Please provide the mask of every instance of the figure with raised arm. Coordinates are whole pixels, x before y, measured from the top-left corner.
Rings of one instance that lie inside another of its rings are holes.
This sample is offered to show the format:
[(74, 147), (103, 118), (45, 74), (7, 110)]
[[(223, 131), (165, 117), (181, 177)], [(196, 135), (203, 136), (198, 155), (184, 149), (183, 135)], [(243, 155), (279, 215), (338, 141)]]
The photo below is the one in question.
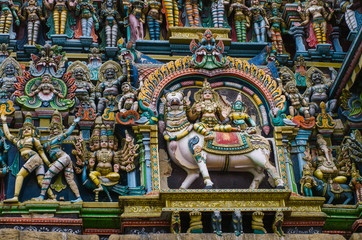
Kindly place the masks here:
[[(36, 172), (38, 185), (41, 187), (44, 176), (44, 163), (50, 166), (50, 163), (45, 154), (42, 146), (39, 139), (37, 138), (38, 134), (38, 130), (34, 126), (32, 122), (32, 118), (31, 113), (26, 113), (25, 120), (22, 128), (20, 129), (18, 137), (13, 136), (10, 132), (6, 122), (6, 115), (1, 115), (3, 126), (4, 133), (7, 139), (13, 143), (18, 149), (22, 158), (24, 159), (25, 163), (20, 170), (16, 176), (14, 196), (13, 198), (4, 200), (4, 203), (17, 203), (19, 200), (19, 195), (23, 184), (24, 178), (35, 170)], [(54, 199), (55, 197), (50, 189), (47, 191), (49, 198)]]

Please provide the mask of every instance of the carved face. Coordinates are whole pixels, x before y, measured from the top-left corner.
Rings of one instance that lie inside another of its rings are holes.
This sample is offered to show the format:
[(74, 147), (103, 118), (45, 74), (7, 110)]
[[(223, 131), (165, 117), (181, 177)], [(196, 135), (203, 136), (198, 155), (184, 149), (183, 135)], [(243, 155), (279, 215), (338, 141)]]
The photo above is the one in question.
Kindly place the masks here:
[(36, 1), (34, 0), (29, 0), (28, 3), (29, 6), (35, 6), (36, 5)]
[(101, 138), (100, 144), (101, 148), (107, 148), (108, 146), (108, 139), (104, 138), (102, 140)]
[(51, 83), (51, 77), (48, 75), (43, 75), (42, 79), (42, 83)]
[(317, 5), (318, 4), (318, 0), (312, 0), (311, 3), (313, 5)]
[(177, 110), (178, 109), (182, 106), (183, 102), (183, 94), (179, 92), (173, 92), (166, 94), (167, 107), (173, 110)]
[(104, 75), (106, 79), (115, 79), (116, 77), (116, 73), (115, 69), (111, 68), (107, 68), (105, 71)]
[(234, 104), (233, 108), (235, 109), (233, 110), (242, 111), (243, 109), (243, 103), (240, 101), (236, 101)]
[(313, 84), (318, 84), (322, 83), (322, 77), (320, 73), (321, 72), (319, 72), (315, 71), (317, 72), (312, 73), (311, 78)]
[(289, 85), (288, 90), (289, 93), (297, 93), (298, 90), (297, 89), (295, 85), (294, 84), (290, 84), (292, 85)]
[(115, 148), (114, 147), (114, 139), (109, 139), (108, 142), (108, 147), (111, 149)]
[(209, 90), (205, 90), (203, 93), (203, 100), (212, 100), (213, 96), (212, 92)]
[(291, 77), (289, 73), (283, 73), (281, 76), (283, 82), (286, 82), (291, 81), (292, 78)]
[(32, 136), (32, 128), (30, 126), (26, 126), (25, 128), (24, 126), (23, 132), (23, 136), (26, 137)]
[(74, 74), (74, 77), (78, 80), (82, 80), (84, 76), (84, 70), (81, 68), (76, 68), (74, 71), (73, 76)]
[(130, 91), (130, 87), (129, 83), (123, 83), (121, 88), (123, 93), (126, 93)]
[(94, 140), (93, 142), (93, 146), (94, 150), (96, 150), (100, 148), (100, 141), (98, 140)]
[(253, 1), (254, 5), (259, 5), (259, 0), (255, 0)]
[(5, 75), (7, 76), (11, 75), (15, 75), (16, 70), (14, 65), (12, 63), (8, 63), (10, 64), (6, 65), (5, 70)]
[(62, 130), (56, 125), (55, 125), (50, 129), (51, 131), (51, 135), (57, 135), (62, 133)]

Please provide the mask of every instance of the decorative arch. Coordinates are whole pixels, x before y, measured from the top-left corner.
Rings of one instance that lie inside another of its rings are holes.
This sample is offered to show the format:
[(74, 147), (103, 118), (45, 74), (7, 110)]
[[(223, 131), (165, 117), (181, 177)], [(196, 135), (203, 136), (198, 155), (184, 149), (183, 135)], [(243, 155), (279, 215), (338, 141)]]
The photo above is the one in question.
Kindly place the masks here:
[[(284, 95), (282, 95), (282, 89), (276, 80), (275, 80), (268, 74), (254, 65), (236, 58), (227, 57), (229, 64), (227, 68), (221, 69), (211, 70), (192, 68), (192, 57), (188, 56), (165, 64), (160, 68), (156, 70), (145, 79), (139, 95), (140, 102), (143, 106), (156, 112), (158, 99), (160, 98), (161, 94), (166, 87), (175, 80), (183, 76), (200, 75), (210, 78), (223, 75), (224, 76), (233, 76), (253, 86), (263, 97), (266, 101), (268, 109), (278, 108), (282, 111), (286, 103), (286, 99)], [(218, 83), (214, 83), (210, 85), (214, 87), (218, 86)]]

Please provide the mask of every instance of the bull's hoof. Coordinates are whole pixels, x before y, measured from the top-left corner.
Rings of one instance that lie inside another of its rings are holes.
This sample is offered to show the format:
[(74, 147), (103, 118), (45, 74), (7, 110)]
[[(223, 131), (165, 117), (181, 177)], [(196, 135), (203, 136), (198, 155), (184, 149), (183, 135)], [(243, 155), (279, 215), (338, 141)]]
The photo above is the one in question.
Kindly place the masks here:
[(214, 187), (211, 185), (207, 185), (203, 188), (206, 189), (212, 189)]
[(285, 187), (283, 186), (277, 186), (276, 189), (285, 189)]

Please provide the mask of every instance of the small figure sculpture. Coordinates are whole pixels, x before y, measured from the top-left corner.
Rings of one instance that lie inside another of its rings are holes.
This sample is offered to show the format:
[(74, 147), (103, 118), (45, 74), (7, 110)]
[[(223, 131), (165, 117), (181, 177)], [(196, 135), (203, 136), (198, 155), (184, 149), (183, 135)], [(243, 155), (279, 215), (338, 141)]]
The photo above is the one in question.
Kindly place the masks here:
[(134, 42), (138, 40), (142, 40), (144, 38), (144, 34), (143, 25), (145, 22), (145, 15), (144, 10), (146, 6), (146, 3), (142, 0), (131, 0), (130, 2), (129, 0), (128, 11), (128, 16), (126, 20), (126, 25), (130, 27), (130, 36), (131, 34), (129, 41)]
[(310, 103), (310, 107), (309, 111), (311, 116), (315, 116), (320, 110), (320, 103), (324, 101), (327, 105), (327, 113), (331, 113), (334, 109), (336, 106), (336, 99), (333, 99), (328, 101), (328, 91), (329, 87), (333, 84), (333, 80), (329, 81), (326, 80), (323, 74), (320, 70), (314, 68), (308, 70), (307, 75), (307, 81), (311, 82), (311, 84), (307, 84), (308, 88), (307, 89), (304, 93), (305, 100), (309, 103)]
[(256, 42), (261, 43), (266, 42), (266, 32), (269, 27), (269, 23), (266, 17), (266, 12), (264, 8), (260, 5), (259, 0), (252, 0), (252, 5), (250, 9), (252, 22), (253, 26), (253, 33), (255, 34)]
[(300, 25), (306, 25), (311, 22), (312, 22), (313, 26), (313, 29), (317, 39), (318, 44), (323, 44), (327, 43), (327, 21), (330, 21), (334, 11), (333, 9), (329, 9), (329, 13), (328, 13), (323, 5), (323, 1), (317, 0), (308, 0), (305, 5), (305, 9), (303, 12), (300, 6), (298, 7), (298, 11), (303, 21)]
[[(38, 185), (42, 187), (42, 183), (44, 176), (44, 163), (50, 167), (50, 163), (45, 154), (42, 146), (38, 138), (38, 130), (34, 126), (32, 122), (32, 117), (30, 113), (26, 113), (25, 120), (22, 128), (20, 129), (18, 137), (13, 136), (10, 132), (6, 122), (6, 115), (1, 115), (3, 126), (4, 133), (7, 139), (17, 146), (21, 156), (24, 159), (25, 163), (20, 170), (16, 177), (15, 186), (14, 197), (3, 202), (7, 203), (17, 203), (19, 200), (19, 196), (23, 183), (25, 177), (35, 170), (36, 172)], [(51, 190), (49, 188), (47, 192), (50, 199), (54, 199), (55, 198)]]
[(236, 236), (241, 236), (239, 235), (243, 234), (242, 217), (242, 215), (240, 211), (234, 211), (232, 215), (232, 223), (234, 232)]
[(8, 58), (4, 60), (2, 64), (0, 66), (0, 88), (2, 91), (6, 91), (8, 99), (13, 100), (11, 101), (15, 102), (15, 97), (12, 97), (12, 94), (16, 91), (15, 84), (16, 82), (17, 84), (17, 76), (20, 76), (24, 74), (20, 65), (16, 60), (11, 57), (8, 57)]
[(301, 191), (302, 195), (309, 197), (311, 197), (313, 196), (312, 189), (313, 187), (317, 186), (317, 183), (313, 176), (312, 170), (310, 165), (308, 163), (303, 166), (303, 175), (300, 181), (301, 187)]
[(107, 106), (107, 103), (117, 96), (119, 93), (119, 88), (122, 82), (125, 80), (126, 76), (122, 74), (122, 70), (121, 66), (117, 63), (113, 61), (108, 61), (103, 64), (99, 70), (99, 79), (100, 83), (98, 84), (97, 89), (99, 101), (97, 107), (97, 113), (101, 115)]
[(171, 228), (170, 226), (171, 233), (172, 233), (176, 234), (181, 233), (181, 221), (179, 211), (174, 211), (173, 213), (172, 211), (171, 222)]
[(91, 52), (88, 56), (88, 62), (87, 66), (91, 73), (91, 80), (96, 81), (98, 81), (98, 76), (99, 68), (101, 67), (102, 63), (101, 55), (99, 49), (97, 48), (93, 48), (92, 47)]
[(28, 94), (29, 98), (35, 96), (39, 94), (39, 96), (42, 100), (47, 101), (54, 99), (54, 95), (62, 99), (66, 97), (62, 95), (61, 89), (60, 89), (53, 85), (51, 75), (47, 74), (44, 74), (41, 79), (41, 81), (37, 83), (39, 84), (34, 84), (32, 91)]
[(349, 186), (355, 190), (356, 195), (356, 199), (357, 203), (362, 201), (362, 178), (359, 172), (356, 168), (356, 166), (354, 162), (352, 165), (351, 175), (351, 179), (349, 185)]
[(235, 31), (237, 36), (237, 41), (240, 42), (246, 42), (246, 36), (247, 30), (250, 26), (250, 20), (249, 16), (250, 14), (249, 10), (244, 4), (244, 0), (233, 0), (232, 4), (231, 4), (229, 9), (228, 16), (231, 16), (234, 12), (233, 19), (235, 27)]
[[(228, 125), (226, 128), (219, 126), (219, 123), (225, 120), (230, 110), (230, 106), (225, 101), (222, 97), (220, 98), (219, 94), (214, 91), (211, 87), (209, 83), (205, 80), (203, 84), (203, 88), (194, 94), (195, 103), (190, 109), (189, 107), (191, 104), (188, 98), (189, 98), (190, 91), (185, 100), (186, 104), (186, 109), (189, 119), (192, 121), (199, 119), (200, 122), (194, 124), (194, 129), (198, 132), (205, 136), (211, 137), (211, 131), (230, 131), (232, 126)], [(224, 110), (223, 105), (228, 105), (229, 108), (228, 110)]]
[(169, 27), (176, 27), (181, 25), (179, 17), (179, 8), (181, 8), (181, 4), (180, 1), (182, 0), (163, 0), (163, 7), (164, 5), (163, 13), (166, 14), (167, 26), (167, 30), (169, 30)]
[(118, 38), (118, 33), (119, 31), (118, 26), (119, 23), (120, 25), (121, 17), (120, 13), (117, 10), (117, 5), (116, 1), (112, 0), (106, 0), (102, 5), (102, 7), (100, 13), (100, 17), (102, 21), (103, 21), (105, 25), (104, 30), (106, 38), (106, 46), (109, 47), (116, 47), (116, 45)]
[[(73, 0), (44, 0), (43, 2), (45, 6), (48, 10), (52, 12), (51, 16), (48, 20), (47, 24), (51, 29), (48, 35), (57, 34), (57, 35), (62, 34), (67, 34), (68, 38), (74, 37), (73, 36), (74, 32), (70, 30), (71, 20), (75, 20), (70, 16), (69, 15), (70, 11), (73, 11), (77, 3)], [(69, 31), (69, 34), (66, 33), (66, 31)]]
[(97, 18), (96, 12), (93, 6), (93, 0), (80, 0), (80, 1), (76, 6), (75, 16), (76, 15), (80, 15), (81, 24), (82, 30), (82, 36), (90, 37), (93, 26), (93, 22), (94, 23), (95, 29), (98, 30), (99, 26), (98, 16)]
[(265, 230), (263, 221), (264, 213), (259, 211), (257, 211), (252, 214), (252, 228), (254, 232), (254, 234), (264, 234), (268, 232)]
[(211, 10), (212, 14), (213, 24), (215, 28), (220, 28), (224, 27), (224, 18), (225, 6), (229, 4), (229, 1), (227, 0), (212, 0), (211, 6)]
[(122, 92), (122, 96), (119, 101), (118, 109), (122, 112), (129, 110), (137, 111), (138, 110), (137, 93), (132, 87), (130, 83), (128, 82), (123, 82), (121, 88)]
[(151, 41), (152, 40), (160, 40), (160, 26), (162, 23), (163, 18), (162, 15), (161, 11), (162, 5), (160, 1), (161, 0), (152, 0), (148, 2), (148, 6), (149, 10), (147, 14), (147, 18), (148, 28)]
[(90, 82), (91, 75), (90, 71), (86, 65), (79, 61), (75, 61), (68, 69), (68, 72), (71, 72), (73, 77), (75, 78), (75, 81), (77, 88), (75, 91), (75, 106), (77, 109), (83, 104), (85, 104), (90, 107), (94, 109), (94, 111), (96, 110), (95, 99), (95, 89), (94, 85)]
[(202, 9), (202, 1), (198, 0), (185, 0), (185, 5), (186, 13), (188, 21), (190, 27), (199, 27), (200, 25), (200, 19), (199, 10)]
[(9, 1), (2, 1), (0, 2), (1, 6), (0, 17), (0, 34), (6, 34), (10, 33), (11, 28), (13, 23), (14, 18), (15, 19), (15, 23), (18, 27), (20, 25), (20, 21), (17, 13), (12, 0), (7, 0)]
[(57, 110), (53, 113), (51, 122), (49, 127), (50, 129), (50, 133), (49, 138), (44, 145), (44, 146), (53, 162), (46, 173), (42, 183), (42, 186), (40, 196), (34, 199), (35, 200), (40, 201), (44, 200), (46, 191), (48, 190), (50, 184), (53, 177), (58, 174), (64, 169), (64, 175), (67, 182), (69, 186), (75, 195), (77, 199), (71, 201), (72, 203), (81, 202), (82, 200), (77, 186), (74, 180), (74, 176), (72, 160), (68, 154), (62, 150), (61, 145), (64, 140), (72, 133), (80, 119), (81, 118), (76, 118), (69, 129), (65, 132), (63, 132), (62, 116)]
[(232, 106), (232, 109), (229, 115), (228, 119), (226, 119), (223, 123), (227, 121), (231, 120), (233, 124), (237, 127), (236, 131), (244, 131), (250, 134), (256, 133), (256, 125), (253, 119), (248, 115), (247, 111), (247, 107), (242, 100), (241, 93), (239, 93), (237, 97), (237, 98)]
[(27, 30), (28, 32), (27, 36), (28, 40), (28, 45), (35, 45), (37, 41), (38, 37), (38, 34), (41, 21), (45, 21), (45, 19), (43, 16), (41, 7), (39, 5), (36, 0), (28, 0), (27, 4), (23, 9), (24, 12), (23, 15), (19, 15), (19, 17), (22, 21), (26, 21), (27, 23)]
[(275, 220), (274, 220), (272, 228), (273, 228), (273, 232), (277, 234), (280, 238), (281, 237), (285, 236), (283, 229), (282, 231), (282, 226), (284, 219), (284, 215), (282, 211), (277, 211), (275, 215)]
[(90, 178), (94, 183), (97, 187), (94, 191), (95, 192), (103, 191), (102, 183), (104, 178), (108, 180), (105, 182), (109, 182), (117, 184), (120, 178), (119, 171), (119, 164), (114, 160), (116, 160), (114, 151), (110, 150), (108, 147), (108, 139), (105, 125), (102, 125), (101, 128), (100, 145), (100, 149), (92, 153), (89, 162), (90, 169), (91, 171), (89, 175)]
[(212, 218), (212, 224), (213, 232), (217, 234), (218, 236), (222, 236), (222, 217), (220, 211), (214, 211), (211, 218)]
[(289, 99), (290, 103), (289, 110), (290, 115), (293, 117), (296, 115), (299, 115), (299, 112), (303, 112), (305, 117), (308, 119), (310, 118), (310, 113), (309, 113), (307, 101), (305, 100), (299, 92), (294, 82), (293, 81), (289, 81), (284, 87), (285, 91), (284, 92), (285, 96)]
[(282, 36), (285, 32), (285, 24), (279, 11), (278, 8), (274, 7), (273, 9), (272, 7), (272, 15), (269, 19), (270, 25), (271, 23), (270, 29), (270, 33), (271, 39), (273, 46), (277, 52), (278, 54), (282, 55), (284, 52), (284, 48)]

